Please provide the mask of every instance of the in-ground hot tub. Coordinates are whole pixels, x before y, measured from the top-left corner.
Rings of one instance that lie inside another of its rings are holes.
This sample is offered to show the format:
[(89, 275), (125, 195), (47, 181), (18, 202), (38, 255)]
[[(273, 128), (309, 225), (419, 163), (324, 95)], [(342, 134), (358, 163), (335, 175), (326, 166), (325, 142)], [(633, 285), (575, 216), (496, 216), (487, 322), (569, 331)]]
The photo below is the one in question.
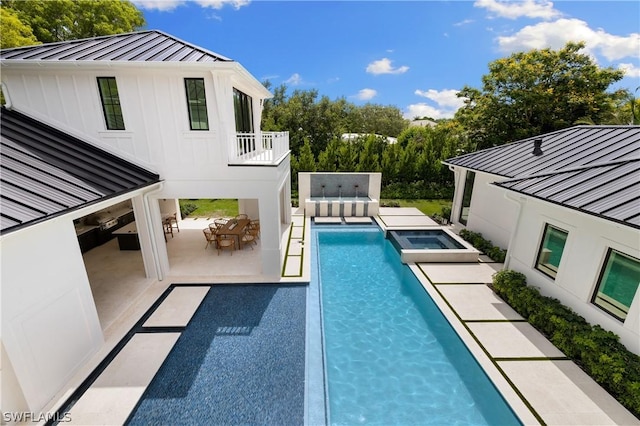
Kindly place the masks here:
[(437, 227), (437, 228), (414, 230), (387, 230), (387, 237), (400, 253), (402, 262), (407, 263), (432, 262), (477, 262), (480, 252), (458, 236), (446, 228)]

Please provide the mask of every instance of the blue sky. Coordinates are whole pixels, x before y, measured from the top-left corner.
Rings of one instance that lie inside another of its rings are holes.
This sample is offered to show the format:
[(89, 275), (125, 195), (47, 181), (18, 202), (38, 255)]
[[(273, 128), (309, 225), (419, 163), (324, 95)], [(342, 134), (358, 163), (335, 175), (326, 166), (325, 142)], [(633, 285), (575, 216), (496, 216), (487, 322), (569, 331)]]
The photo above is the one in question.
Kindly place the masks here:
[(137, 7), (143, 11), (149, 29), (157, 29), (238, 61), (260, 81), (270, 80), (275, 87), (284, 83), (291, 89), (314, 89), (333, 100), (340, 97), (359, 105), (369, 102), (398, 107), (407, 119), (425, 115), (435, 118), (450, 118), (462, 102), (454, 95), (465, 85), (481, 89), (481, 77), (488, 73), (489, 62), (515, 52), (548, 47), (559, 50), (568, 41), (586, 41), (586, 50), (599, 65), (626, 69), (626, 77), (614, 87), (634, 90), (640, 86), (640, 1), (507, 1), (487, 0), (465, 1), (363, 1), (133, 0)]

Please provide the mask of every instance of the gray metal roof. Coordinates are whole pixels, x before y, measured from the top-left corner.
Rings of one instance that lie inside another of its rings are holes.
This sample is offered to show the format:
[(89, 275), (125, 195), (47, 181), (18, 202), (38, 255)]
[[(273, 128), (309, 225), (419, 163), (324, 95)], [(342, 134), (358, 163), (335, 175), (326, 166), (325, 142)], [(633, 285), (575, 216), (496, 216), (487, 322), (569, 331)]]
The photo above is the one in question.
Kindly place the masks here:
[(636, 152), (636, 159), (620, 161), (597, 165), (591, 165), (524, 178), (519, 178), (493, 183), (498, 186), (546, 201), (640, 229), (640, 160)]
[(180, 62), (184, 63), (201, 62), (232, 61), (231, 59), (183, 41), (157, 30), (152, 30), (131, 33), (96, 37), (87, 39), (75, 40), (0, 50), (0, 57), (1, 61), (53, 61), (57, 62), (76, 61), (169, 62)]
[(149, 185), (159, 181), (159, 176), (78, 139), (17, 112), (2, 108), (0, 114), (0, 232), (5, 233), (66, 213), (75, 209)]
[[(448, 164), (506, 177), (522, 177), (592, 164), (636, 158), (640, 157), (640, 126), (577, 126), (555, 132), (452, 158), (444, 162)], [(536, 156), (532, 154), (535, 139), (542, 139), (542, 156)]]
[[(578, 126), (449, 159), (444, 163), (510, 178), (493, 184), (503, 188), (636, 228), (640, 228), (640, 126)], [(542, 155), (533, 155), (534, 142), (537, 138), (542, 140)]]

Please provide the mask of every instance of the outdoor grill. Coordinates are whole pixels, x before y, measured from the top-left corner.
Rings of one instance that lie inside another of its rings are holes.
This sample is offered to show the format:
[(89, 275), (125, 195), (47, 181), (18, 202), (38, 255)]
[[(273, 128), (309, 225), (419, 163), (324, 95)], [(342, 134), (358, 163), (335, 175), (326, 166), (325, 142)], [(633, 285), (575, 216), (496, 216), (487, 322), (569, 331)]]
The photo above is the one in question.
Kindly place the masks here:
[(118, 219), (111, 215), (107, 215), (95, 214), (90, 220), (91, 224), (97, 225), (102, 230), (106, 230), (116, 226), (118, 223)]

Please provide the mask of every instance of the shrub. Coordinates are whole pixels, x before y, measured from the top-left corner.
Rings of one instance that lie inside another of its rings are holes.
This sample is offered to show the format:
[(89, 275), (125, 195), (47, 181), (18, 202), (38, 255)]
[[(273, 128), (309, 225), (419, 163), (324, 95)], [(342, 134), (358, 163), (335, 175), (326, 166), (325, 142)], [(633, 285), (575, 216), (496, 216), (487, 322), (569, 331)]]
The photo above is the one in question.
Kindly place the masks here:
[(450, 221), (451, 213), (451, 207), (447, 206), (443, 206), (441, 210), (441, 215), (447, 222)]
[(180, 208), (181, 216), (182, 218), (186, 217), (191, 213), (197, 209), (197, 208), (196, 204), (187, 202), (183, 202), (185, 203), (180, 203)]
[(492, 285), (494, 291), (544, 335), (568, 357), (578, 364), (581, 368), (636, 416), (640, 418), (640, 357), (634, 354), (621, 344), (617, 335), (596, 325), (591, 325), (582, 317), (556, 299), (542, 296), (537, 289), (527, 286), (525, 275), (511, 270), (503, 270), (495, 273)]
[(484, 253), (496, 262), (504, 263), (506, 256), (506, 250), (505, 250), (493, 245), (492, 241), (484, 239), (481, 233), (472, 232), (466, 229), (462, 229), (459, 233), (461, 237), (470, 243), (476, 248)]

